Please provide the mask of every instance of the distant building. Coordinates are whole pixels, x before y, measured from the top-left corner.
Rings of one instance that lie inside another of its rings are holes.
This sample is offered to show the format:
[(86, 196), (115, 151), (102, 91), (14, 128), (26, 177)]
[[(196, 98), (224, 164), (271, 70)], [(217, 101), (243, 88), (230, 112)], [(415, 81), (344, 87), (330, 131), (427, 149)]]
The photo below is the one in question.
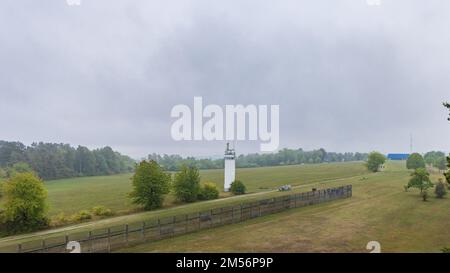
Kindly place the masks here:
[(409, 154), (388, 154), (387, 158), (390, 160), (407, 160), (409, 156)]

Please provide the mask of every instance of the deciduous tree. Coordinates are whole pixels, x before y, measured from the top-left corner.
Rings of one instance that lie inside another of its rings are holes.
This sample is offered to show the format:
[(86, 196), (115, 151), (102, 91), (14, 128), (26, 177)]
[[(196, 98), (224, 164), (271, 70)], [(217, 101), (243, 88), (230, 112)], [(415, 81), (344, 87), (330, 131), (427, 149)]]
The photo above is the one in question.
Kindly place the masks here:
[(178, 173), (175, 174), (174, 182), (173, 186), (175, 195), (178, 200), (184, 202), (192, 202), (196, 201), (199, 195), (200, 191), (200, 179), (199, 170), (194, 166), (189, 166), (183, 165)]
[(370, 171), (375, 172), (379, 171), (380, 166), (381, 166), (385, 163), (386, 159), (386, 157), (382, 154), (378, 152), (373, 152), (369, 154), (367, 163), (366, 164), (367, 167)]
[(135, 173), (132, 178), (133, 191), (129, 194), (135, 204), (141, 205), (146, 210), (150, 210), (159, 208), (163, 205), (164, 195), (169, 193), (171, 177), (171, 175), (164, 172), (160, 166), (154, 161), (145, 161), (145, 160), (136, 165)]
[(6, 198), (5, 209), (3, 217), (6, 228), (9, 233), (13, 233), (31, 231), (44, 227), (48, 225), (47, 210), (48, 210), (47, 199), (47, 192), (44, 186), (43, 181), (38, 178), (32, 173), (18, 173), (9, 179), (5, 186), (5, 196)]

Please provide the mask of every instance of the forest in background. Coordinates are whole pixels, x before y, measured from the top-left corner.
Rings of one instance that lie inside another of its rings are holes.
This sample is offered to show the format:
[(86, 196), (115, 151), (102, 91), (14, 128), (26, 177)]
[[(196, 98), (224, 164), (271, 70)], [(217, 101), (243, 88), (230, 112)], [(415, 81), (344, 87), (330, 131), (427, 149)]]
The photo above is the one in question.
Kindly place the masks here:
[[(274, 153), (239, 155), (236, 159), (236, 166), (239, 168), (264, 167), (269, 166), (294, 165), (301, 164), (310, 164), (330, 162), (367, 161), (368, 153), (354, 153), (348, 152), (344, 153), (328, 152), (324, 149), (319, 149), (311, 151), (305, 151), (301, 148), (297, 149), (288, 149), (286, 148)], [(188, 157), (184, 158), (179, 155), (160, 155), (155, 153), (148, 156), (148, 159), (157, 161), (164, 169), (171, 171), (178, 171), (182, 165), (194, 166), (200, 169), (218, 169), (223, 168), (224, 164), (223, 159), (197, 159), (193, 157)]]
[(40, 142), (27, 146), (19, 142), (14, 142), (0, 141), (0, 178), (11, 176), (12, 172), (34, 171), (43, 179), (48, 180), (65, 178), (86, 176), (109, 175), (130, 172), (134, 170), (135, 161), (130, 157), (123, 155), (109, 147), (91, 150), (86, 147), (80, 146), (74, 148), (68, 144), (46, 143)]

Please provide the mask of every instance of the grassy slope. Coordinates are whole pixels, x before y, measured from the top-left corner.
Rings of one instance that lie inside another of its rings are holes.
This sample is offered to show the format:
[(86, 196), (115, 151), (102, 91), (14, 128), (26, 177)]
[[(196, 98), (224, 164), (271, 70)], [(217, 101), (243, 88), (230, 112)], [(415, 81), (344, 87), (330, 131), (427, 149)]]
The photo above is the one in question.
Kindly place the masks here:
[[(374, 240), (379, 241), (383, 252), (439, 252), (442, 247), (450, 245), (450, 198), (436, 199), (432, 193), (428, 202), (422, 202), (416, 190), (404, 193), (403, 188), (409, 177), (409, 173), (404, 167), (403, 163), (391, 162), (385, 172), (367, 176), (368, 179), (354, 178), (345, 181), (354, 185), (354, 194), (352, 198), (311, 207), (302, 208), (251, 220), (243, 223), (231, 225), (137, 246), (123, 251), (136, 252), (297, 252), (368, 252), (365, 248), (367, 242)], [(435, 182), (440, 175), (436, 173), (432, 177)], [(329, 185), (342, 184), (342, 182), (330, 182)]]
[[(70, 215), (84, 209), (88, 210), (97, 205), (103, 205), (117, 212), (123, 212), (130, 211), (137, 208), (130, 201), (127, 195), (132, 189), (130, 180), (131, 174), (121, 174), (123, 175), (90, 177), (67, 179), (50, 181), (44, 182), (48, 191), (50, 210), (50, 216), (54, 215), (60, 212)], [(366, 173), (362, 163), (341, 163), (287, 166), (277, 167), (242, 169), (237, 169), (237, 178), (242, 180), (246, 185), (249, 192), (260, 192), (275, 188), (278, 186), (286, 184), (298, 185), (328, 179), (332, 179), (352, 176)], [(214, 182), (221, 190), (223, 186), (223, 170), (207, 170), (201, 172), (201, 177), (203, 182)], [(165, 207), (174, 206), (174, 198), (170, 194), (166, 199)], [(228, 194), (222, 193), (222, 197), (228, 197)]]
[[(293, 191), (305, 191), (310, 190), (312, 186), (325, 186), (331, 180), (335, 180), (339, 184), (345, 184), (348, 177), (367, 174), (361, 161), (355, 163), (344, 163), (292, 166), (248, 169), (238, 169), (237, 174), (240, 179), (244, 180), (249, 190), (252, 194), (184, 205), (173, 206), (169, 208), (123, 216), (51, 230), (0, 239), (0, 246), (26, 241), (33, 239), (45, 238), (110, 226), (123, 224), (145, 220), (155, 217), (162, 217), (194, 212), (234, 204), (238, 204), (250, 200), (262, 199), (287, 193), (271, 192), (267, 189), (263, 191), (258, 188), (276, 188), (279, 184), (304, 185)], [(120, 175), (122, 176), (82, 178), (45, 182), (48, 188), (50, 203), (53, 213), (62, 210), (66, 212), (87, 209), (99, 204), (108, 206), (112, 208), (125, 208), (128, 202), (126, 195), (131, 189), (129, 175)], [(221, 185), (222, 177), (222, 170), (201, 171), (202, 180), (215, 182)]]

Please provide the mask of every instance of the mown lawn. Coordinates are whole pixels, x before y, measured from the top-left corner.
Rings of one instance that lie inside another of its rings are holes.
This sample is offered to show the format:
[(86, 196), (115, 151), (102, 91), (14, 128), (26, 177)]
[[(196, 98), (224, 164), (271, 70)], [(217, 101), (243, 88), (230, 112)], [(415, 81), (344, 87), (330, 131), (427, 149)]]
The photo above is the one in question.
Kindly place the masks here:
[[(314, 206), (296, 209), (244, 222), (141, 245), (132, 248), (119, 250), (119, 252), (368, 252), (365, 247), (369, 241), (380, 241), (382, 252), (439, 252), (444, 247), (450, 247), (450, 198), (436, 199), (431, 189), (429, 202), (422, 202), (417, 189), (404, 192), (403, 187), (409, 179), (409, 173), (402, 162), (390, 162), (384, 172), (347, 180), (345, 184), (353, 184), (354, 190), (352, 198)], [(434, 182), (441, 176), (435, 172), (432, 176)], [(330, 181), (329, 186), (342, 183)]]

